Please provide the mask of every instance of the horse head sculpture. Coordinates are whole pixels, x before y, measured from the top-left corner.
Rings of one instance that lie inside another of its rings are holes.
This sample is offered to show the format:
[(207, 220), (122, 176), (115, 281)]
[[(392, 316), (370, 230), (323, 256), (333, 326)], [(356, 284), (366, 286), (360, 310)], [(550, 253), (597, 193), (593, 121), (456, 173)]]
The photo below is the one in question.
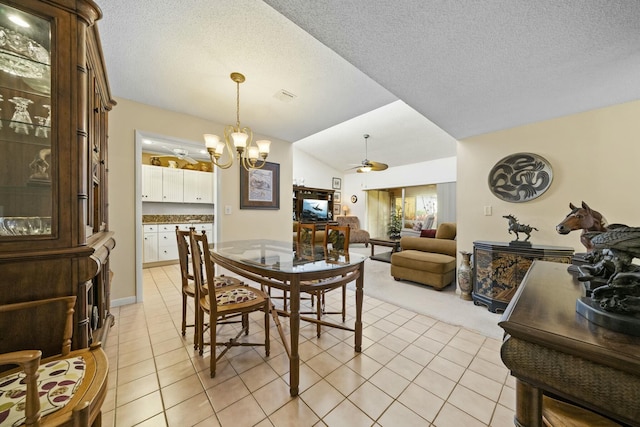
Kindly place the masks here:
[(581, 229), (582, 233), (580, 237), (581, 242), (589, 252), (593, 250), (594, 246), (590, 239), (586, 236), (586, 232), (595, 231), (603, 232), (608, 230), (608, 226), (602, 214), (592, 209), (583, 201), (581, 207), (577, 207), (570, 202), (569, 206), (571, 210), (566, 216), (564, 220), (556, 226), (556, 231), (563, 235), (568, 234), (572, 231)]

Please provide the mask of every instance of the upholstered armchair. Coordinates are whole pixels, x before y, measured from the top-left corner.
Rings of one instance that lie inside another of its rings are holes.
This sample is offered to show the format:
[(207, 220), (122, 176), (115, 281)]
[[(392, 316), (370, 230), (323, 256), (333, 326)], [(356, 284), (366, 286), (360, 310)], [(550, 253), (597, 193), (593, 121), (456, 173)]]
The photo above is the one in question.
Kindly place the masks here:
[(364, 243), (367, 248), (368, 246), (370, 235), (368, 231), (360, 228), (359, 220), (357, 216), (351, 216), (339, 215), (334, 218), (338, 223), (339, 226), (346, 226), (350, 227), (350, 234), (349, 243)]

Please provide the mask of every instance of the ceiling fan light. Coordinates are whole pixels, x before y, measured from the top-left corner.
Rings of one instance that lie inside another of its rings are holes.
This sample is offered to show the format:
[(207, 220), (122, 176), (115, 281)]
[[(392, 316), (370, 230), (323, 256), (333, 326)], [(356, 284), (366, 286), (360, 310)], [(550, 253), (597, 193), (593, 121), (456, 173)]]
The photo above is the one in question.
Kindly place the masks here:
[(366, 173), (371, 171), (372, 169), (372, 167), (370, 166), (362, 166), (360, 169), (361, 172)]

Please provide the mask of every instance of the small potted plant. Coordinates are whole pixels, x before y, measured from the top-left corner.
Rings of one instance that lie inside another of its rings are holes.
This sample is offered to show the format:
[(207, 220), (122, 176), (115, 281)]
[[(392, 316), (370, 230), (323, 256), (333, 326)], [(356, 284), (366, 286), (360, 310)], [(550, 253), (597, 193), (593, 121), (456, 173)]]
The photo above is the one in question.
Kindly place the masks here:
[(390, 238), (395, 239), (400, 238), (400, 234), (402, 227), (402, 219), (399, 209), (391, 213), (390, 220), (387, 233)]

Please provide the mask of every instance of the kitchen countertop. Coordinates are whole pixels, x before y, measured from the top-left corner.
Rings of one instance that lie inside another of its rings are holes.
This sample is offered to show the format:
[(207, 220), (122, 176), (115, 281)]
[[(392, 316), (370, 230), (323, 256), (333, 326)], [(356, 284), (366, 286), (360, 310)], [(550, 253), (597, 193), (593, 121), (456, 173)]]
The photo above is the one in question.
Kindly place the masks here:
[(176, 224), (199, 223), (214, 223), (214, 215), (143, 215), (142, 220), (142, 224)]

